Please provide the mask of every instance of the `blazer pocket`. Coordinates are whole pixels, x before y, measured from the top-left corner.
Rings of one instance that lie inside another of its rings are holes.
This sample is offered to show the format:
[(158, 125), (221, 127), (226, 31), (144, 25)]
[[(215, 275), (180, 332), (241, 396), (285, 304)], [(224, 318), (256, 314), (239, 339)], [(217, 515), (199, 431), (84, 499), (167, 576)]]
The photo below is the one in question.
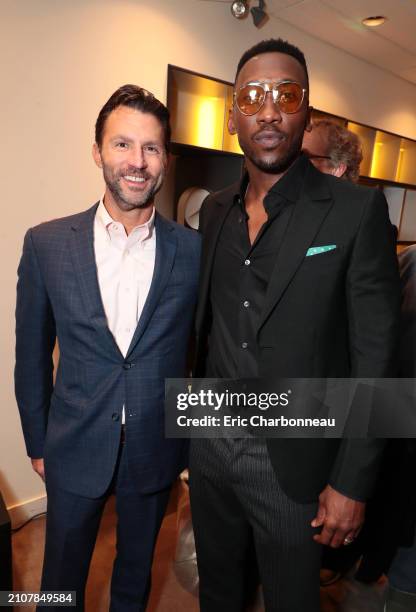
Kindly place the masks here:
[(323, 252), (312, 255), (307, 256), (305, 255), (303, 263), (305, 265), (323, 265), (327, 262), (336, 261), (340, 258), (344, 250), (342, 246), (337, 246), (336, 248)]
[(79, 419), (82, 418), (85, 412), (83, 406), (74, 402), (70, 401), (55, 393), (52, 394), (50, 406), (53, 411), (55, 415), (64, 414), (70, 417)]

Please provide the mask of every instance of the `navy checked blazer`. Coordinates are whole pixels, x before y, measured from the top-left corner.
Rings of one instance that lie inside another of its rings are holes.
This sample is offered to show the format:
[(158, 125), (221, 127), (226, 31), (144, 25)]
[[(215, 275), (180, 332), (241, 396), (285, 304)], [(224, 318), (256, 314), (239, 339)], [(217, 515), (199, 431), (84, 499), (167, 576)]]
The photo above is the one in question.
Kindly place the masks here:
[[(196, 299), (200, 256), (200, 238), (198, 234), (164, 218), (156, 212), (156, 254), (154, 274), (148, 297), (126, 356), (122, 355), (108, 327), (99, 289), (93, 242), (93, 226), (97, 204), (85, 212), (39, 225), (27, 231), (18, 272), (16, 319), (16, 352), (15, 389), (28, 455), (32, 458), (45, 458), (46, 480), (68, 491), (93, 498), (101, 496), (110, 485), (118, 455), (123, 404), (126, 414), (126, 446), (129, 466), (142, 492), (156, 491), (169, 485), (186, 464), (186, 441), (164, 438), (164, 378), (185, 376), (186, 356)], [(59, 363), (54, 385), (52, 354), (57, 337), (59, 346)]]

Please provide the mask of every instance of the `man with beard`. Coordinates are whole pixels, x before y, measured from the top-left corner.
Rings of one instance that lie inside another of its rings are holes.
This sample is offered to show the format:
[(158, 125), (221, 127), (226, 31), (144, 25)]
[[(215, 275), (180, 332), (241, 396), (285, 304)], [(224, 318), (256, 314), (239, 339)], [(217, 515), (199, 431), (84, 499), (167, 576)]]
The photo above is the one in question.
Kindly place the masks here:
[[(399, 286), (397, 265), (385, 198), (378, 190), (360, 187), (319, 172), (301, 152), (303, 135), (309, 121), (307, 66), (302, 51), (281, 39), (261, 42), (242, 55), (237, 70), (228, 130), (238, 135), (247, 171), (240, 183), (208, 197), (201, 210), (200, 227), (203, 237), (201, 277), (197, 315), (198, 355), (196, 375), (217, 378), (268, 378), (382, 377), (393, 375), (399, 312)], [(367, 440), (229, 438), (192, 440), (190, 468), (191, 501), (200, 579), (201, 612), (243, 612), (247, 597), (247, 586), (255, 552), (267, 612), (317, 612), (319, 608), (319, 578), (321, 545), (340, 546), (352, 543), (363, 523), (365, 504), (375, 478), (383, 442)]]
[(360, 165), (363, 158), (360, 140), (356, 134), (344, 127), (328, 120), (319, 120), (313, 122), (305, 133), (303, 140), (303, 151), (316, 168), (322, 172), (330, 174), (353, 182), (357, 182), (359, 178)]
[[(15, 378), (17, 399), (28, 453), (35, 471), (45, 480), (48, 498), (45, 554), (41, 590), (76, 591), (78, 611), (84, 608), (84, 591), (92, 552), (105, 502), (114, 492), (118, 517), (117, 550), (111, 585), (111, 611), (144, 610), (149, 592), (154, 545), (167, 504), (171, 484), (186, 464), (186, 445), (180, 440), (164, 439), (164, 378), (184, 376), (187, 347), (196, 297), (199, 262), (200, 236), (164, 218), (155, 211), (154, 200), (166, 174), (170, 139), (169, 112), (149, 91), (127, 84), (114, 93), (100, 111), (96, 124), (93, 158), (102, 171), (106, 185), (104, 197), (86, 212), (45, 223), (27, 231), (19, 271), (16, 316), (17, 341)], [(61, 357), (54, 386), (52, 352), (57, 338)]]

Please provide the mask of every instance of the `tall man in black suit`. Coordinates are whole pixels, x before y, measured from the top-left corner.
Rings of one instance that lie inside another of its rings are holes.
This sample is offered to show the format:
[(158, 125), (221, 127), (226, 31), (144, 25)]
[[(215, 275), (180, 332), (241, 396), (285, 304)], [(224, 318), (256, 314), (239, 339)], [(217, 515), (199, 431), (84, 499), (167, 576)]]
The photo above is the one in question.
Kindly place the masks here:
[[(135, 85), (124, 85), (111, 96), (98, 114), (93, 154), (96, 164), (102, 169), (106, 186), (104, 197), (85, 212), (38, 225), (27, 232), (19, 272), (16, 315), (16, 393), (28, 455), (36, 472), (45, 479), (48, 498), (45, 554), (41, 589), (77, 591), (77, 610), (84, 610), (84, 591), (89, 565), (104, 505), (110, 494), (115, 492), (117, 516), (117, 551), (111, 586), (111, 610), (115, 612), (144, 611), (148, 595), (154, 546), (167, 504), (171, 484), (187, 463), (186, 442), (164, 438), (164, 378), (184, 376), (187, 348), (197, 290), (200, 243), (199, 235), (163, 218), (154, 208), (154, 199), (166, 173), (170, 138), (169, 114), (167, 108), (149, 92)], [(56, 381), (53, 385), (52, 351), (57, 337), (60, 355)]]
[[(381, 377), (393, 375), (399, 305), (399, 286), (396, 260), (385, 198), (379, 191), (360, 187), (319, 172), (301, 152), (303, 134), (309, 120), (307, 67), (302, 51), (281, 39), (261, 42), (243, 55), (238, 66), (228, 129), (239, 136), (247, 171), (241, 182), (208, 197), (203, 206), (200, 225), (203, 236), (202, 271), (197, 318), (199, 376), (240, 378), (261, 377)], [(319, 606), (320, 544), (338, 546), (353, 541), (363, 521), (366, 500), (372, 487), (382, 445), (381, 441), (310, 439), (230, 439), (192, 440), (190, 469), (192, 506), (200, 579), (201, 612), (242, 612), (246, 600), (247, 562), (254, 543), (267, 612), (318, 612)], [(206, 364), (203, 356), (208, 345)]]

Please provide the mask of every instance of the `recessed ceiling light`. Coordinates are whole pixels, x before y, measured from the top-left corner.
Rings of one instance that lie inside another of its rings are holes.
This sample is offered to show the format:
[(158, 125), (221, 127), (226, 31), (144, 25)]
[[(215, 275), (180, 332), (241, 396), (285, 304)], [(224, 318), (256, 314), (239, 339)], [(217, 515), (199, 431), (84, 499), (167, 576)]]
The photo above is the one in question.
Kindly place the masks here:
[(381, 25), (384, 24), (387, 19), (386, 17), (382, 16), (371, 16), (362, 20), (362, 24), (369, 27), (376, 27)]

